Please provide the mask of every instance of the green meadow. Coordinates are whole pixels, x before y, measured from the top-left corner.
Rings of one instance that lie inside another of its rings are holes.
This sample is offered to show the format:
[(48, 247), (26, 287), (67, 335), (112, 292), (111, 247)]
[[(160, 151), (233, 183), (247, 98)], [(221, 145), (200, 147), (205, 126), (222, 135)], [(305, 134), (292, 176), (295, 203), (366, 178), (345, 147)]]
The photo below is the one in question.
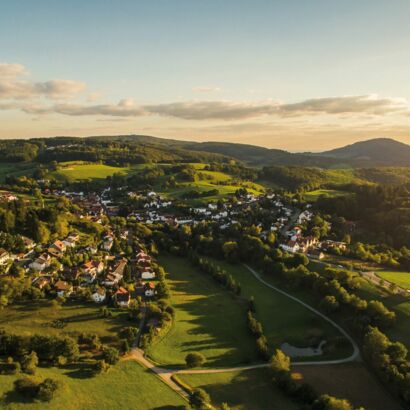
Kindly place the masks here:
[(32, 402), (20, 396), (13, 392), (13, 381), (25, 375), (0, 375), (0, 408), (7, 410), (93, 410), (97, 409), (104, 410), (131, 410), (156, 409), (167, 410), (184, 409), (185, 401), (152, 373), (133, 361), (122, 361), (116, 365), (111, 367), (107, 373), (92, 378), (78, 370), (73, 370), (68, 367), (64, 368), (38, 368), (34, 377), (41, 382), (45, 378), (51, 378), (59, 382), (59, 389), (51, 402)]
[(197, 351), (203, 354), (207, 360), (206, 366), (213, 367), (222, 367), (257, 362), (254, 339), (250, 335), (247, 327), (246, 314), (247, 303), (229, 292), (220, 286), (212, 279), (191, 265), (187, 259), (166, 255), (160, 255), (159, 260), (168, 273), (167, 279), (171, 292), (171, 303), (175, 309), (175, 317), (171, 328), (147, 350), (147, 354), (156, 362), (166, 365), (183, 365), (185, 357), (189, 352)]
[(232, 410), (263, 410), (267, 409), (276, 410), (295, 410), (299, 407), (289, 400), (279, 389), (274, 386), (268, 369), (254, 369), (256, 370), (238, 371), (214, 374), (181, 374), (177, 377), (192, 388), (202, 388), (211, 396), (212, 402), (219, 409), (223, 402), (228, 404)]

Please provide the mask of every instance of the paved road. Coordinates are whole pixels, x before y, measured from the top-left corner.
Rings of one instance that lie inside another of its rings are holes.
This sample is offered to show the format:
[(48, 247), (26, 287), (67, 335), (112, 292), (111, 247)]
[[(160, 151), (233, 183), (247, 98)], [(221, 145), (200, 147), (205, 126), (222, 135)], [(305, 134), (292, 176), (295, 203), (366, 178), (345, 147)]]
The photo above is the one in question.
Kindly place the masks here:
[(351, 361), (360, 360), (360, 352), (359, 348), (357, 344), (353, 339), (344, 329), (331, 319), (316, 309), (301, 300), (282, 290), (272, 285), (263, 279), (259, 273), (252, 268), (247, 265), (245, 265), (248, 270), (254, 275), (254, 277), (266, 286), (274, 290), (279, 293), (288, 297), (306, 308), (322, 318), (331, 324), (343, 334), (349, 341), (353, 347), (353, 351), (352, 355), (347, 358), (327, 361), (313, 362), (300, 362), (302, 363), (293, 362), (293, 364), (303, 365), (306, 364), (335, 364), (346, 363)]
[[(225, 368), (203, 369), (184, 369), (178, 370), (161, 367), (154, 364), (146, 358), (143, 350), (138, 347), (140, 331), (132, 348), (126, 359), (135, 360), (154, 373), (175, 392), (187, 400), (190, 395), (185, 390), (172, 380), (172, 375), (185, 374), (212, 374), (239, 371), (243, 371), (269, 367), (269, 363), (261, 363), (250, 365)], [(349, 340), (353, 347), (353, 353), (349, 357), (342, 359), (319, 361), (306, 361), (300, 362), (294, 361), (290, 363), (293, 365), (319, 365), (340, 364), (360, 360), (360, 352), (357, 344), (344, 329), (331, 319), (301, 300), (278, 288), (268, 283), (252, 268), (247, 265), (244, 266), (251, 272), (256, 279), (266, 286), (279, 293), (286, 296), (295, 301), (330, 323), (336, 328)], [(145, 323), (145, 311), (140, 324), (140, 330)]]

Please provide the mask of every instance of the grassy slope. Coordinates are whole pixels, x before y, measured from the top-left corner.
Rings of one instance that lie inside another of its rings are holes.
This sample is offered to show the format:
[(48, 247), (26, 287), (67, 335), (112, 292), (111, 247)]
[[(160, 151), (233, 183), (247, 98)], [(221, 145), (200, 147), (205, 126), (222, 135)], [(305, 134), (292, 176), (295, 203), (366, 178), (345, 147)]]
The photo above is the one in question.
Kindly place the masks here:
[(176, 365), (183, 364), (186, 354), (193, 351), (200, 351), (207, 359), (206, 365), (213, 367), (218, 366), (229, 366), (256, 361), (255, 346), (254, 339), (249, 335), (246, 323), (246, 303), (239, 300), (215, 283), (212, 279), (200, 272), (186, 259), (163, 255), (158, 259), (169, 273), (168, 280), (171, 291), (171, 302), (176, 310), (175, 322), (168, 333), (148, 350), (148, 355), (161, 364)]
[(384, 388), (374, 375), (369, 372), (363, 364), (359, 363), (347, 363), (347, 364), (316, 366), (296, 366), (292, 368), (293, 372), (293, 376), (296, 380), (309, 383), (318, 393), (325, 394), (329, 394), (341, 398), (347, 398), (357, 408), (361, 406), (369, 410), (397, 410), (402, 409)]
[(382, 278), (389, 281), (390, 282), (392, 282), (405, 289), (410, 289), (410, 272), (387, 271), (377, 271), (376, 274)]
[(14, 394), (6, 394), (12, 390), (13, 381), (20, 376), (12, 376), (0, 375), (0, 409), (17, 410), (23, 409), (28, 410), (55, 410), (59, 409), (70, 410), (93, 410), (97, 408), (101, 410), (152, 409), (182, 409), (185, 401), (155, 376), (133, 361), (120, 362), (105, 374), (90, 378), (84, 377), (80, 374), (70, 374), (70, 370), (65, 370), (54, 368), (38, 368), (36, 375), (40, 380), (49, 377), (57, 380), (61, 383), (61, 387), (56, 396), (50, 403), (39, 403), (28, 402)]
[(228, 403), (232, 410), (263, 410), (267, 409), (278, 410), (291, 410), (299, 408), (282, 394), (279, 390), (274, 387), (267, 369), (256, 369), (258, 370), (243, 371), (215, 374), (185, 374), (177, 376), (184, 382), (195, 388), (202, 388), (209, 393), (214, 404), (219, 406), (224, 402)]
[[(0, 313), (0, 327), (12, 332), (20, 335), (41, 334), (63, 334), (73, 332), (88, 332), (97, 333), (105, 343), (116, 339), (118, 331), (123, 327), (130, 326), (132, 322), (127, 321), (125, 312), (118, 311), (113, 318), (102, 318), (99, 313), (99, 307), (95, 304), (84, 304), (72, 302), (66, 302), (62, 308), (55, 308), (51, 307), (49, 301), (41, 301), (25, 302), (21, 304), (16, 303), (1, 310)], [(61, 329), (53, 327), (50, 325), (53, 320), (63, 320), (67, 323), (65, 327)]]
[[(334, 327), (316, 315), (287, 297), (276, 292), (270, 289), (255, 279), (253, 275), (242, 265), (231, 265), (225, 262), (217, 261), (216, 263), (228, 271), (242, 284), (242, 295), (248, 298), (252, 296), (255, 298), (256, 312), (257, 319), (261, 321), (266, 336), (272, 349), (280, 347), (282, 343), (287, 342), (296, 346), (304, 347), (309, 346), (312, 339), (329, 339), (342, 336)], [(350, 347), (341, 347), (336, 350), (315, 358), (322, 361), (325, 358), (336, 358), (345, 357), (349, 355), (351, 351)], [(308, 360), (315, 360), (314, 356)]]
[(74, 161), (72, 162), (64, 162), (59, 164), (60, 168), (56, 171), (55, 171), (50, 174), (60, 180), (65, 180), (72, 182), (89, 179), (104, 179), (108, 176), (111, 176), (117, 173), (123, 175), (134, 172), (145, 166), (145, 164), (129, 167), (115, 167), (102, 164), (90, 163), (84, 163), (80, 161)]
[(330, 189), (318, 189), (313, 191), (307, 192), (304, 195), (305, 200), (310, 202), (314, 202), (321, 197), (329, 198), (333, 198), (343, 196), (349, 195), (351, 194), (347, 192)]

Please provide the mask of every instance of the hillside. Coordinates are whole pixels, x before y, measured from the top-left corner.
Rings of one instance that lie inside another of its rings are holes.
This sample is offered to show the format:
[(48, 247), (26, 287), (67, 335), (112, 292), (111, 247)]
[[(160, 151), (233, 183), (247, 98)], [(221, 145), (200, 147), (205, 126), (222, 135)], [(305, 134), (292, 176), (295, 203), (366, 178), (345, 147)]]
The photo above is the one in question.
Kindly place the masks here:
[(406, 144), (399, 142), (389, 138), (378, 138), (359, 142), (349, 145), (321, 153), (320, 155), (347, 160), (351, 160), (363, 162), (368, 162), (374, 165), (410, 166), (410, 146)]

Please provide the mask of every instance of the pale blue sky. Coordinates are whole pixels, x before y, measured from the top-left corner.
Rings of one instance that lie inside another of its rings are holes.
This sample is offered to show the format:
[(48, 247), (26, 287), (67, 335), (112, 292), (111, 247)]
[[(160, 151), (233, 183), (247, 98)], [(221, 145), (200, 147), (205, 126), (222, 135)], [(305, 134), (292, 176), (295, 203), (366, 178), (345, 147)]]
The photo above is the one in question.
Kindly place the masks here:
[[(339, 1), (325, 0), (242, 1), (238, 0), (202, 1), (155, 0), (147, 1), (4, 1), (0, 2), (0, 63), (20, 63), (31, 73), (23, 79), (37, 83), (60, 78), (86, 83), (86, 92), (76, 95), (73, 101), (86, 104), (87, 95), (100, 104), (117, 104), (120, 99), (133, 98), (136, 105), (199, 101), (224, 101), (251, 104), (269, 100), (286, 104), (302, 102), (314, 98), (378, 94), (380, 98), (401, 98), (410, 101), (410, 2), (406, 0), (347, 0)], [(73, 117), (58, 113), (42, 114), (33, 121), (33, 115), (9, 109), (0, 113), (7, 126), (0, 133), (0, 137), (29, 135), (50, 135), (58, 131), (80, 135), (100, 132), (102, 121), (106, 121), (108, 133), (123, 132), (157, 131), (156, 135), (189, 136), (198, 139), (234, 138), (228, 125), (247, 127), (240, 140), (247, 143), (256, 138), (269, 138), (267, 123), (276, 128), (286, 125), (287, 135), (291, 132), (290, 120), (265, 117), (263, 137), (256, 130), (261, 128), (262, 118), (205, 118), (201, 120), (177, 116), (147, 118), (143, 116), (114, 118), (110, 115)], [(400, 125), (399, 138), (406, 140), (408, 122), (401, 120), (401, 125), (380, 115), (371, 124), (381, 124), (380, 130), (385, 134), (386, 126), (393, 130)], [(315, 113), (313, 120), (320, 127), (319, 132), (340, 126), (340, 117), (318, 118)], [(24, 117), (35, 123), (25, 127), (20, 123)], [(297, 119), (311, 125), (312, 120), (304, 115)], [(83, 127), (72, 127), (73, 122), (81, 123)], [(209, 88), (208, 92), (198, 92), (198, 88)], [(269, 142), (258, 141), (262, 145), (276, 145)], [(359, 115), (368, 116), (369, 112), (361, 111)], [(295, 124), (300, 141), (300, 128)]]

